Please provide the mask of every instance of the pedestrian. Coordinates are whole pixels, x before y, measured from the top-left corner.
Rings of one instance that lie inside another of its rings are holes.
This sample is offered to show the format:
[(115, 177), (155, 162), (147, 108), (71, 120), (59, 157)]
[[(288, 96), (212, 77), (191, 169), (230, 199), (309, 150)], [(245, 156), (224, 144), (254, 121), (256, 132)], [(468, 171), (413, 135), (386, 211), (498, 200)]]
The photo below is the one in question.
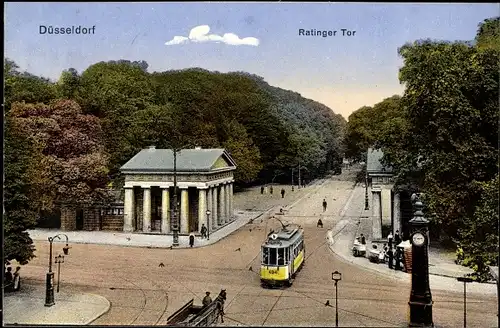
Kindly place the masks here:
[(206, 292), (206, 296), (204, 297), (202, 301), (203, 307), (205, 307), (212, 303), (212, 300), (210, 296), (210, 292)]
[(327, 208), (327, 202), (325, 197), (323, 200), (323, 204), (322, 202), (323, 206), (323, 212), (325, 212)]
[(399, 230), (396, 230), (394, 237), (395, 246), (397, 247), (401, 242), (401, 238), (399, 232)]
[(264, 186), (261, 186), (261, 194), (265, 193), (264, 192)]
[(268, 192), (268, 188), (269, 187), (265, 186), (264, 193), (267, 194)]
[(395, 259), (395, 270), (401, 270), (400, 259), (401, 261), (401, 248), (396, 246)]
[(272, 196), (273, 192), (273, 187), (271, 184), (270, 189), (270, 193)]
[(4, 283), (6, 287), (4, 287), (8, 290), (12, 289), (11, 288), (11, 285), (13, 281), (12, 269), (11, 267), (7, 267), (7, 270), (4, 275)]
[(206, 238), (207, 236), (207, 228), (203, 223), (202, 226), (200, 230), (200, 231), (202, 238)]
[(392, 232), (390, 232), (387, 238), (388, 238), (388, 247), (391, 248), (392, 248), (393, 242), (393, 237)]
[(281, 190), (281, 195), (283, 199), (285, 194), (285, 190), (283, 187)]
[(389, 248), (387, 253), (388, 255), (388, 267), (391, 269), (393, 269), (393, 252), (392, 248)]
[(13, 276), (13, 290), (15, 291), (19, 291), (20, 289), (20, 268), (21, 267), (17, 266)]
[(318, 227), (319, 227), (323, 228), (323, 224), (321, 219), (322, 218), (318, 219), (317, 226)]
[(189, 243), (190, 247), (193, 247), (195, 238), (194, 234), (191, 232), (191, 234), (189, 236)]
[(364, 235), (362, 234), (360, 235), (361, 239), (361, 244), (366, 245), (366, 239)]

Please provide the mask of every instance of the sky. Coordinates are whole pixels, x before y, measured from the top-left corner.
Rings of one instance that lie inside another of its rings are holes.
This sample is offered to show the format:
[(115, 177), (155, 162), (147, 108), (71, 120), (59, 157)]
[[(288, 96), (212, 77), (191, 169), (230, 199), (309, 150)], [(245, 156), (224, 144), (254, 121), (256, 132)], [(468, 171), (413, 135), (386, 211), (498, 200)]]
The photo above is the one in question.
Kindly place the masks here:
[[(499, 4), (408, 4), (342, 3), (154, 3), (16, 3), (5, 4), (5, 56), (15, 61), (21, 69), (56, 81), (65, 69), (74, 68), (81, 72), (96, 62), (124, 59), (131, 60), (145, 60), (149, 65), (148, 72), (197, 67), (220, 72), (244, 71), (261, 76), (271, 85), (294, 91), (307, 98), (321, 102), (346, 118), (354, 111), (363, 106), (371, 106), (395, 94), (402, 94), (404, 90), (398, 79), (398, 71), (403, 63), (397, 52), (400, 46), (419, 39), (454, 40), (473, 40), (476, 34), (478, 24), (485, 19), (500, 15)], [(87, 34), (54, 34), (57, 27), (76, 31), (77, 26), (92, 31)], [(306, 35), (309, 30), (330, 31), (330, 36)]]

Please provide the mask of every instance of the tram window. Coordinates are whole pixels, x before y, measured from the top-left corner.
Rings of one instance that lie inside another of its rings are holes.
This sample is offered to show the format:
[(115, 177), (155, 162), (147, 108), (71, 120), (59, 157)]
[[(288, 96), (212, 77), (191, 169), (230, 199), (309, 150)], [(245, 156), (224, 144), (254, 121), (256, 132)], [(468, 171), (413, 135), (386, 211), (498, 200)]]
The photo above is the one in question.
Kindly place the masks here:
[(280, 248), (276, 251), (278, 251), (278, 260), (277, 264), (280, 265), (284, 265), (285, 261), (284, 257), (284, 253), (285, 249), (284, 248)]
[(289, 249), (288, 246), (285, 250), (285, 262), (288, 263), (290, 259), (289, 254)]
[(276, 265), (277, 261), (277, 249), (275, 248), (269, 248), (269, 265)]
[(269, 254), (269, 248), (263, 247), (262, 250), (263, 250), (263, 254), (262, 263), (266, 265), (268, 264)]

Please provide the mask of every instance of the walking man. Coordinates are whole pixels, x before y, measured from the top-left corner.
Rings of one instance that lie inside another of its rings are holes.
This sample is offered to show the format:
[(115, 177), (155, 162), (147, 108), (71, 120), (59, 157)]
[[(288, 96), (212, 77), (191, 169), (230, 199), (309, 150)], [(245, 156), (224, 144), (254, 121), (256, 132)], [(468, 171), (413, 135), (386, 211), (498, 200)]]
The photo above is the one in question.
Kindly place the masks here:
[(281, 190), (281, 195), (283, 199), (285, 194), (285, 190), (283, 187)]
[(203, 223), (202, 226), (200, 230), (200, 231), (202, 238), (206, 238), (207, 236), (207, 228)]
[(273, 192), (273, 187), (271, 184), (270, 189), (270, 193), (272, 196)]
[(323, 212), (325, 212), (327, 208), (327, 202), (325, 198), (323, 200)]
[(391, 248), (392, 248), (393, 242), (393, 237), (392, 232), (390, 232), (387, 238), (388, 238), (388, 247)]
[(366, 239), (364, 235), (362, 234), (360, 235), (361, 239), (361, 243), (362, 245), (366, 245)]
[(388, 256), (388, 267), (391, 269), (393, 269), (393, 252), (392, 248), (389, 248), (387, 252)]
[(401, 242), (401, 238), (399, 232), (399, 230), (396, 230), (394, 237), (395, 246), (397, 247)]
[(189, 236), (189, 243), (190, 247), (193, 247), (195, 238), (194, 234), (191, 232), (191, 234)]
[(264, 186), (261, 186), (261, 194), (265, 193), (264, 192)]

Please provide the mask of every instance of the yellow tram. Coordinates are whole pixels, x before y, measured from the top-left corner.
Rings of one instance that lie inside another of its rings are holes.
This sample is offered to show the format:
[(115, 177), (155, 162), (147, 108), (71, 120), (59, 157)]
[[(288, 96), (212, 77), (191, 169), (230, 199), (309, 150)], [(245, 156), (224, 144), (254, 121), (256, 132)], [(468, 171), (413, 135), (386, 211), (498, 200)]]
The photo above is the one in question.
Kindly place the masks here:
[(262, 287), (273, 286), (282, 286), (284, 285), (291, 286), (295, 277), (296, 273), (300, 270), (304, 263), (305, 257), (304, 230), (299, 226), (287, 226), (283, 225), (282, 229), (276, 232), (273, 231), (267, 235), (267, 240), (262, 244), (261, 251), (261, 267), (260, 271), (261, 283)]

